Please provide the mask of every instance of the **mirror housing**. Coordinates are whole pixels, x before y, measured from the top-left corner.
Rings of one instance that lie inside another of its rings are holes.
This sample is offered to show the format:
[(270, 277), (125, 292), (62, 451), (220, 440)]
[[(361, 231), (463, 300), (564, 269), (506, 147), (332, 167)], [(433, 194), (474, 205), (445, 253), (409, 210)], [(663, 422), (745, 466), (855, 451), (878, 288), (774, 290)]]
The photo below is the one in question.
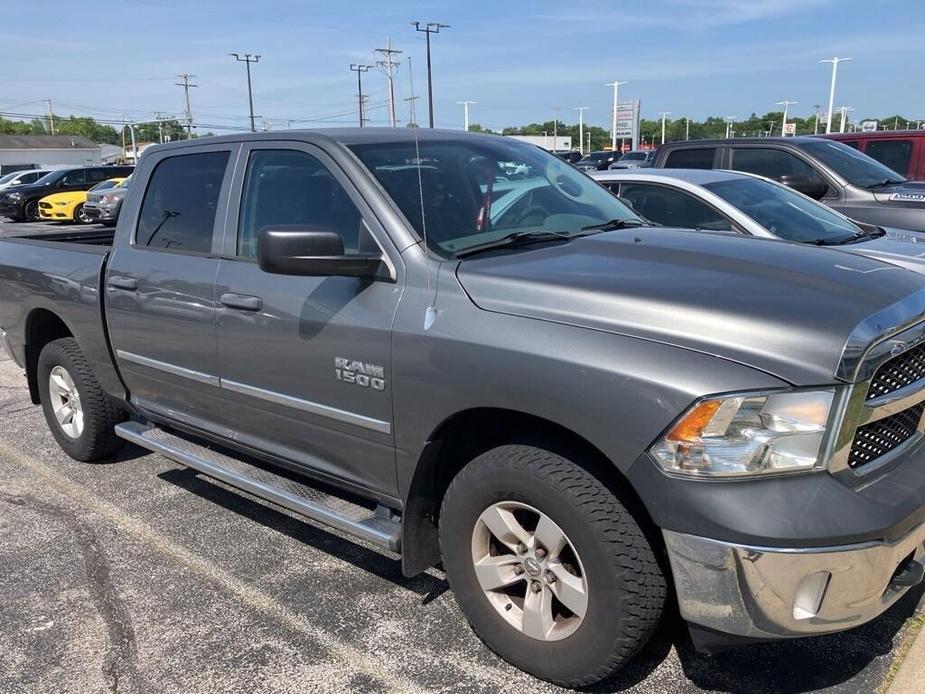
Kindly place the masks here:
[(815, 200), (820, 200), (829, 192), (829, 186), (825, 182), (819, 181), (815, 181), (806, 176), (794, 175), (787, 174), (782, 176), (778, 179), (780, 183)]
[(376, 279), (381, 277), (385, 267), (381, 254), (363, 253), (345, 254), (342, 238), (338, 233), (326, 228), (315, 228), (296, 225), (281, 225), (259, 229), (257, 241), (257, 256), (259, 267), (265, 272), (273, 274), (304, 276), (341, 276)]

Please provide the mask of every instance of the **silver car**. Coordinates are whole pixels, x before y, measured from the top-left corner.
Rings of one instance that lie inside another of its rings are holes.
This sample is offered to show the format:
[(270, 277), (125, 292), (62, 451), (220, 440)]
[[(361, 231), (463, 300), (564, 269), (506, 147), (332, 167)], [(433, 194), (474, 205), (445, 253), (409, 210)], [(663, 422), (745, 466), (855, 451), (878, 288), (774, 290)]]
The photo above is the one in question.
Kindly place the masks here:
[(829, 207), (783, 185), (757, 175), (709, 169), (647, 169), (598, 172), (590, 174), (594, 179), (632, 205), (641, 216), (659, 225), (714, 231), (723, 231), (821, 246), (833, 246), (845, 251), (876, 258), (925, 273), (925, 233), (874, 226), (850, 219)]

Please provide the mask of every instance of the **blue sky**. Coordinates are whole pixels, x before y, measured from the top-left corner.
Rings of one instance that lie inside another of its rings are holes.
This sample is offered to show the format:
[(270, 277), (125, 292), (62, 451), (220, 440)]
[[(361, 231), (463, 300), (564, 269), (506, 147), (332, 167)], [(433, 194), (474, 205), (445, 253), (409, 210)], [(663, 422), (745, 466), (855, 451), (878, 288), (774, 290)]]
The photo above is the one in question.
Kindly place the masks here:
[[(253, 71), (256, 113), (282, 129), (289, 118), (304, 127), (354, 124), (356, 82), (348, 64), (374, 62), (373, 49), (384, 46), (388, 35), (412, 62), (416, 95), (426, 96), (424, 40), (408, 23), (413, 19), (453, 25), (433, 39), (436, 125), (462, 127), (462, 99), (474, 100), (470, 120), (494, 128), (550, 119), (556, 105), (563, 120), (576, 122), (575, 106), (588, 106), (586, 120), (605, 126), (609, 120), (610, 92), (603, 84), (616, 79), (630, 83), (621, 89), (621, 98), (639, 98), (647, 118), (669, 110), (674, 117), (716, 115), (742, 117), (770, 110), (782, 99), (797, 99), (790, 113), (805, 115), (827, 101), (830, 67), (816, 61), (839, 54), (854, 59), (840, 66), (837, 106), (852, 106), (859, 117), (895, 113), (925, 119), (925, 20), (908, 4), (875, 0), (590, 0), (511, 2), (461, 2), (241, 0), (83, 0), (74, 2), (35, 0), (5, 4), (0, 30), (5, 69), (0, 74), (0, 112), (38, 113), (44, 109), (43, 98), (53, 98), (56, 114), (78, 113), (104, 118), (150, 119), (154, 112), (182, 113), (182, 89), (173, 85), (179, 72), (196, 74), (191, 106), (196, 123), (246, 128), (247, 106), (244, 67), (226, 54), (233, 51), (263, 54)], [(363, 85), (370, 95), (372, 124), (387, 124), (387, 82), (382, 74), (370, 70)], [(399, 120), (408, 118), (409, 74), (406, 59), (397, 81)], [(418, 101), (418, 122), (427, 120), (424, 98)]]

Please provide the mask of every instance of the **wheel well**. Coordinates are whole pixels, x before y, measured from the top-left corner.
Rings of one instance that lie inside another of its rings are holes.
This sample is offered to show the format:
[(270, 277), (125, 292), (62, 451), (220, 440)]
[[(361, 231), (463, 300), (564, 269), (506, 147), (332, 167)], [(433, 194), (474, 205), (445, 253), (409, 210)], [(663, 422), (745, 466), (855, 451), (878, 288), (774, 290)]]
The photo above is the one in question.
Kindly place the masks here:
[(492, 408), (478, 408), (457, 413), (443, 422), (431, 436), (418, 462), (404, 508), (402, 548), (403, 570), (407, 576), (415, 575), (438, 563), (440, 558), (437, 530), (442, 499), (453, 478), (469, 461), (488, 450), (504, 444), (527, 444), (544, 448), (569, 459), (590, 472), (625, 504), (653, 542), (658, 534), (649, 532), (654, 526), (640, 499), (624, 475), (599, 449), (573, 431), (549, 420), (516, 411)]
[(39, 356), (42, 350), (49, 342), (66, 337), (73, 337), (72, 333), (62, 319), (50, 310), (40, 308), (32, 311), (27, 318), (25, 333), (25, 355), (27, 380), (31, 399), (34, 404), (40, 404), (40, 396), (37, 379), (37, 366)]

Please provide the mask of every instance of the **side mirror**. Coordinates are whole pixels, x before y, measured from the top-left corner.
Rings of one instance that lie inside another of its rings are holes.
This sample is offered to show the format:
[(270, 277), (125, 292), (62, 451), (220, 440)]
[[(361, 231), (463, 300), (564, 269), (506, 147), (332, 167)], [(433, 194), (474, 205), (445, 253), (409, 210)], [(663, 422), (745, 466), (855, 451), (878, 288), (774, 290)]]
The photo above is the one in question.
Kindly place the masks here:
[(258, 232), (257, 245), (257, 256), (259, 267), (265, 272), (274, 274), (304, 276), (348, 276), (374, 279), (381, 276), (385, 268), (381, 255), (364, 253), (345, 254), (342, 238), (338, 233), (324, 228), (309, 228), (295, 225), (289, 226), (264, 227)]
[(829, 185), (822, 181), (814, 180), (807, 176), (793, 175), (784, 175), (779, 178), (780, 183), (814, 199), (819, 200), (825, 196), (829, 190)]

